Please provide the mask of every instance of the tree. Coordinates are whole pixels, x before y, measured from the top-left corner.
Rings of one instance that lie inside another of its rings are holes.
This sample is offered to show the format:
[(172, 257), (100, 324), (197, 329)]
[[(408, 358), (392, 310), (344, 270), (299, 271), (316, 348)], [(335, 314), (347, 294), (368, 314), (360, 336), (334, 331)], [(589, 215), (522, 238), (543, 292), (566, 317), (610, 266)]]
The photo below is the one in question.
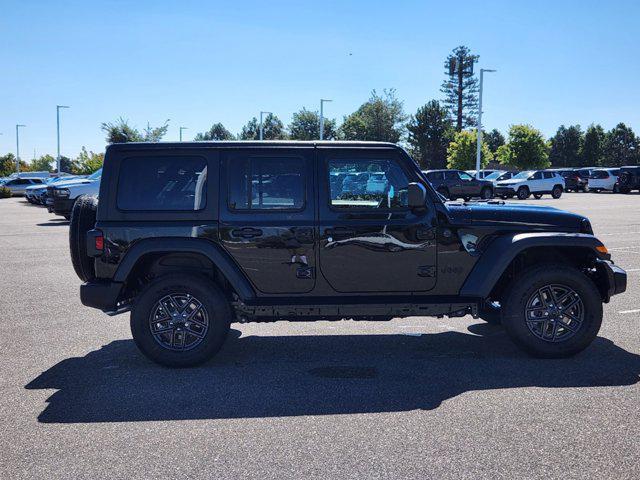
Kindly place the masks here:
[(427, 169), (440, 169), (446, 167), (447, 159), (447, 148), (453, 137), (453, 128), (446, 109), (436, 100), (432, 100), (417, 110), (416, 114), (411, 116), (407, 126), (408, 134), (408, 142), (411, 147), (412, 154), (422, 168)]
[(209, 130), (203, 133), (199, 133), (195, 136), (194, 140), (199, 141), (203, 141), (234, 140), (235, 136), (231, 132), (225, 128), (223, 124), (218, 122), (218, 123), (213, 124)]
[(383, 141), (397, 143), (403, 135), (405, 126), (406, 116), (403, 111), (403, 103), (395, 97), (395, 89), (385, 90), (381, 96), (374, 89), (368, 101), (361, 105), (358, 110), (345, 118), (340, 130), (341, 137), (348, 140)]
[[(286, 135), (284, 130), (284, 126), (281, 120), (276, 116), (270, 113), (265, 117), (263, 119), (263, 140), (270, 140), (285, 139)], [(259, 140), (259, 133), (260, 127), (259, 122), (255, 116), (242, 128), (240, 135), (240, 139), (245, 140)]]
[(72, 160), (68, 157), (60, 155), (60, 168), (61, 172), (71, 173), (73, 171), (73, 167)]
[(465, 46), (459, 46), (448, 56), (444, 64), (446, 78), (441, 87), (441, 91), (445, 96), (444, 102), (455, 120), (456, 132), (471, 126), (476, 126), (476, 120), (478, 108), (478, 81), (474, 74), (474, 65), (479, 59), (479, 55), (472, 55), (470, 49)]
[(579, 125), (566, 127), (561, 125), (554, 136), (550, 140), (550, 147), (549, 160), (554, 167), (574, 167), (583, 166), (582, 161), (582, 150), (584, 142), (584, 137), (581, 129)]
[(486, 143), (491, 153), (495, 156), (496, 153), (499, 147), (505, 144), (505, 138), (496, 128), (488, 132), (483, 132), (483, 143)]
[[(447, 153), (447, 168), (465, 170), (475, 169), (477, 150), (477, 130), (464, 130), (455, 133), (453, 140), (450, 144)], [(492, 160), (493, 156), (487, 145), (483, 143), (481, 150), (481, 168), (484, 168)]]
[(548, 168), (550, 164), (548, 158), (549, 150), (549, 146), (540, 131), (528, 125), (511, 125), (509, 132), (507, 144), (500, 146), (497, 150), (497, 158), (500, 163), (506, 166), (523, 170)]
[(102, 167), (104, 159), (104, 153), (95, 153), (91, 151), (88, 152), (84, 146), (83, 146), (78, 157), (71, 162), (70, 173), (82, 175), (87, 175), (92, 173)]
[(639, 146), (639, 141), (632, 129), (623, 123), (619, 123), (616, 127), (606, 133), (604, 145), (604, 153), (605, 163), (610, 166), (614, 166), (637, 165), (640, 154)]
[(16, 165), (15, 161), (15, 157), (11, 152), (3, 156), (0, 156), (0, 177), (5, 177), (10, 175), (15, 172)]
[(100, 127), (106, 134), (106, 143), (114, 143), (141, 142), (159, 142), (167, 133), (169, 125), (169, 120), (166, 120), (164, 124), (158, 127), (153, 128), (148, 124), (143, 133), (136, 128), (129, 125), (128, 120), (121, 117), (114, 122), (103, 122)]
[(582, 165), (587, 166), (605, 166), (604, 155), (605, 132), (601, 126), (592, 124), (587, 128), (584, 139), (584, 143), (582, 151)]
[(31, 171), (52, 171), (52, 164), (54, 164), (55, 160), (53, 156), (46, 154), (36, 159), (35, 158), (31, 161), (30, 166)]
[[(320, 123), (320, 117), (318, 111), (311, 111), (304, 108), (293, 114), (292, 121), (288, 128), (290, 138), (296, 140), (314, 140), (319, 139)], [(323, 139), (328, 140), (336, 139), (336, 120), (324, 118)]]

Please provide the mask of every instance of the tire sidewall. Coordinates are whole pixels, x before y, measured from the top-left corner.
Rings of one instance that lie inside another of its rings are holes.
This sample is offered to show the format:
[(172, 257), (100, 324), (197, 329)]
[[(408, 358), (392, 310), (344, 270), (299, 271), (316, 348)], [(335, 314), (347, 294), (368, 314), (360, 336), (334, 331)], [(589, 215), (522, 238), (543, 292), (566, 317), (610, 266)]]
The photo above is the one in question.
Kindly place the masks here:
[(528, 187), (524, 186), (520, 187), (519, 187), (517, 191), (517, 195), (518, 199), (522, 200), (527, 199), (530, 195), (530, 193)]
[[(502, 322), (513, 341), (530, 354), (545, 358), (558, 358), (574, 355), (588, 346), (596, 337), (602, 323), (602, 303), (600, 295), (593, 282), (577, 269), (570, 267), (561, 267), (551, 264), (547, 264), (530, 269), (517, 278), (511, 288), (505, 296), (505, 302), (502, 313)], [(529, 329), (525, 320), (525, 308), (530, 297), (540, 288), (549, 284), (556, 284), (568, 286), (578, 293), (584, 305), (585, 315), (582, 325), (577, 333), (567, 340), (555, 343), (544, 341), (535, 336)]]
[(557, 186), (553, 188), (552, 193), (552, 197), (555, 199), (559, 199), (562, 195), (562, 188), (558, 186)]
[[(131, 312), (130, 319), (131, 332), (135, 343), (145, 356), (151, 360), (162, 365), (175, 368), (195, 366), (205, 362), (214, 356), (222, 346), (230, 329), (231, 315), (230, 305), (218, 287), (205, 276), (194, 274), (174, 274), (161, 277), (149, 284), (138, 296)], [(161, 346), (154, 338), (149, 327), (149, 320), (152, 310), (159, 299), (171, 293), (189, 293), (201, 302), (209, 318), (209, 327), (204, 339), (200, 344), (188, 351), (172, 351)]]
[[(485, 199), (490, 199), (493, 197), (493, 193), (491, 188), (489, 187), (483, 187), (483, 189), (481, 191), (481, 198), (487, 200)], [(488, 191), (488, 195), (487, 193)]]

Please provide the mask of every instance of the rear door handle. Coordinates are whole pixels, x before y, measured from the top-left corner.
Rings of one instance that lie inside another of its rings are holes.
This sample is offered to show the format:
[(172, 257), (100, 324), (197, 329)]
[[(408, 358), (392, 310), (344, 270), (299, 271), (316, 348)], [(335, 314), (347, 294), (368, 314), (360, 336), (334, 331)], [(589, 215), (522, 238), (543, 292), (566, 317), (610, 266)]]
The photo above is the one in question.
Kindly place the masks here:
[(245, 238), (252, 238), (260, 236), (263, 234), (262, 230), (254, 228), (248, 227), (237, 229), (233, 229), (231, 232), (232, 236), (236, 237)]
[(337, 227), (333, 228), (327, 228), (325, 231), (326, 235), (333, 236), (341, 237), (348, 236), (353, 236), (356, 234), (355, 230), (350, 228), (344, 227)]

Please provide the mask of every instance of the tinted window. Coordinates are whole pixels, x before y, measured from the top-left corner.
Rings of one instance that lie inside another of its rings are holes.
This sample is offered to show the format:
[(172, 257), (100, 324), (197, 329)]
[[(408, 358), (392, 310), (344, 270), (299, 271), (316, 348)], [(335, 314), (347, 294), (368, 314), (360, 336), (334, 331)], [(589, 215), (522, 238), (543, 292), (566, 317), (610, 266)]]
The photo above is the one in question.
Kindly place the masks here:
[(408, 179), (401, 167), (394, 160), (366, 159), (358, 159), (354, 160), (329, 160), (328, 165), (329, 180), (339, 174), (345, 174), (341, 183), (330, 183), (330, 204), (336, 208), (407, 208)]
[(119, 177), (117, 203), (119, 208), (123, 210), (154, 210), (179, 211), (200, 210), (206, 206), (206, 183), (207, 175), (206, 160), (201, 157), (142, 157), (124, 159), (121, 165)]
[(554, 177), (554, 173), (552, 172), (544, 172), (544, 178), (546, 179), (550, 179)]
[(431, 181), (440, 180), (442, 177), (442, 173), (440, 172), (431, 172), (426, 175), (428, 180)]
[(228, 161), (228, 182), (229, 194), (228, 203), (231, 210), (256, 210), (301, 209), (304, 205), (305, 164), (304, 159), (297, 157), (288, 158), (266, 157), (251, 157), (244, 159)]
[(461, 180), (465, 181), (469, 181), (473, 180), (473, 177), (470, 175), (464, 172), (459, 172), (458, 174)]
[(456, 171), (445, 171), (444, 174), (444, 178), (447, 180), (458, 180), (459, 178)]
[(535, 172), (531, 177), (531, 179), (536, 180), (542, 179), (542, 172)]
[(610, 170), (611, 175), (615, 176), (619, 176), (620, 172), (620, 170), (618, 169), (612, 169), (614, 170)]

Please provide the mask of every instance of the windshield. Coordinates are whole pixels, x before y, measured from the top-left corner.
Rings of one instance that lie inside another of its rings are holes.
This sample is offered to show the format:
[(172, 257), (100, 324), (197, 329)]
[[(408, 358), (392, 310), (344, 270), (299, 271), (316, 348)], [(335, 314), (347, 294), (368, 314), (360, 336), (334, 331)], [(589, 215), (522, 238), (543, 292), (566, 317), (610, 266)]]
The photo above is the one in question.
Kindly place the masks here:
[(87, 178), (90, 180), (96, 180), (101, 178), (101, 176), (102, 168), (92, 174)]
[(485, 180), (495, 180), (505, 173), (506, 172), (500, 171), (496, 171), (490, 174), (485, 177)]
[(526, 179), (534, 173), (534, 171), (523, 171), (511, 178), (516, 179)]

